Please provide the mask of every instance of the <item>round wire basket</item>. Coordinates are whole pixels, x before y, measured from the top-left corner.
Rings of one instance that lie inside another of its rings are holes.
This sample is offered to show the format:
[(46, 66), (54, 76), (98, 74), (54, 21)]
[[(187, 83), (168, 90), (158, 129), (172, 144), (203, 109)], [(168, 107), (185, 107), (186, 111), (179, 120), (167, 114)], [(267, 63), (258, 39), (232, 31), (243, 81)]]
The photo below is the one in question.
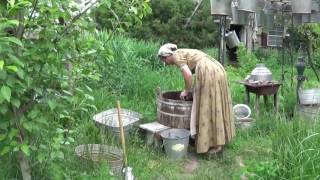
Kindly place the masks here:
[(80, 158), (83, 160), (87, 160), (95, 162), (108, 162), (113, 173), (118, 174), (122, 173), (123, 163), (123, 151), (115, 147), (99, 144), (82, 144), (84, 145), (80, 145), (75, 148), (75, 154)]

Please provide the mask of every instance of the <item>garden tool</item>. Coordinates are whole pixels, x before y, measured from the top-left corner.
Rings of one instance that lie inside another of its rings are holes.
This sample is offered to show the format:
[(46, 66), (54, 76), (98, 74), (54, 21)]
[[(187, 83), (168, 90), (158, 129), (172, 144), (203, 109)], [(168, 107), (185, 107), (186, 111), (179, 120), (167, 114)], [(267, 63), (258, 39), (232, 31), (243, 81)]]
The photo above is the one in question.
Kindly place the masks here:
[(124, 179), (127, 180), (134, 180), (134, 177), (132, 172), (132, 168), (130, 167), (128, 167), (127, 156), (125, 143), (125, 139), (123, 127), (123, 124), (121, 116), (121, 112), (120, 101), (117, 101), (118, 117), (120, 133), (122, 147), (123, 151), (124, 163), (124, 170), (123, 168), (124, 174)]

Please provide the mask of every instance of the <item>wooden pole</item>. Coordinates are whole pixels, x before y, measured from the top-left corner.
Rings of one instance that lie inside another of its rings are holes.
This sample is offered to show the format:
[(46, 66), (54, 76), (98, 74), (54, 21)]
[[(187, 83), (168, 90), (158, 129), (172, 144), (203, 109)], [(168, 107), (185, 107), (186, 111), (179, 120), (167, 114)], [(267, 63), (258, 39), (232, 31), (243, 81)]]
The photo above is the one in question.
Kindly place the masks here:
[(127, 159), (126, 150), (125, 139), (124, 135), (123, 124), (121, 116), (121, 112), (120, 101), (117, 101), (118, 118), (119, 124), (120, 133), (121, 141), (123, 152), (124, 162), (125, 170), (126, 172), (127, 166)]

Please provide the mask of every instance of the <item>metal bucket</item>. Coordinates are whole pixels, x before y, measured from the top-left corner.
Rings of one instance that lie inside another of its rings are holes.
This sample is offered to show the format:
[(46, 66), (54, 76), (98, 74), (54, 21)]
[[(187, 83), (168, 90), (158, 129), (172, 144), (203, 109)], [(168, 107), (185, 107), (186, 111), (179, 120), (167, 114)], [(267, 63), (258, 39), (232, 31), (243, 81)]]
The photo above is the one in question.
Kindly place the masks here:
[(239, 11), (237, 7), (233, 6), (231, 7), (232, 11), (232, 19), (231, 24), (242, 25), (249, 25), (249, 13), (244, 11)]
[(190, 131), (189, 131), (185, 129), (171, 129), (164, 131), (160, 134), (163, 139), (164, 148), (167, 155), (170, 159), (180, 159), (186, 156), (187, 155), (189, 142)]
[(320, 105), (320, 89), (303, 89), (299, 90), (298, 95), (299, 93), (299, 100), (301, 105)]
[(307, 14), (311, 13), (312, 7), (312, 0), (292, 0), (292, 12), (296, 14)]
[(270, 28), (274, 27), (274, 19), (275, 15), (277, 12), (277, 7), (274, 6), (274, 4), (268, 3), (261, 12), (261, 16), (260, 16), (263, 28), (264, 27)]
[(257, 1), (255, 0), (238, 0), (238, 10), (242, 11), (251, 12), (255, 12), (257, 8)]
[(226, 39), (226, 43), (229, 48), (234, 48), (239, 46), (240, 42), (240, 41), (235, 31), (232, 31), (230, 32), (225, 35)]
[(211, 8), (211, 15), (230, 16), (231, 14), (231, 0), (210, 0)]
[(251, 114), (251, 111), (250, 107), (245, 104), (238, 104), (234, 106), (233, 109), (234, 114), (237, 120), (238, 119), (246, 119), (250, 118)]
[(112, 172), (117, 175), (121, 175), (123, 166), (123, 153), (120, 149), (113, 147), (105, 145), (97, 144), (88, 144), (84, 145), (80, 145), (75, 148), (75, 154), (80, 158), (83, 160), (97, 162), (107, 162), (110, 166)]

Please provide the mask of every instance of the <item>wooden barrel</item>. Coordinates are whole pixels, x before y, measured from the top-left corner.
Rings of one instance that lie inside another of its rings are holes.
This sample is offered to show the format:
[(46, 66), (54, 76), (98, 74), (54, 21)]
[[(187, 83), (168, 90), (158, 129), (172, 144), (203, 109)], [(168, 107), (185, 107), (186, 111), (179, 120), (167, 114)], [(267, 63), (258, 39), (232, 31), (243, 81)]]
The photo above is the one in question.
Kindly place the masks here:
[(190, 121), (192, 105), (192, 99), (186, 100), (188, 101), (180, 100), (180, 92), (176, 91), (170, 91), (168, 92), (160, 93), (157, 98), (157, 118), (159, 123), (164, 125), (168, 127), (174, 128), (189, 129), (190, 127)]

